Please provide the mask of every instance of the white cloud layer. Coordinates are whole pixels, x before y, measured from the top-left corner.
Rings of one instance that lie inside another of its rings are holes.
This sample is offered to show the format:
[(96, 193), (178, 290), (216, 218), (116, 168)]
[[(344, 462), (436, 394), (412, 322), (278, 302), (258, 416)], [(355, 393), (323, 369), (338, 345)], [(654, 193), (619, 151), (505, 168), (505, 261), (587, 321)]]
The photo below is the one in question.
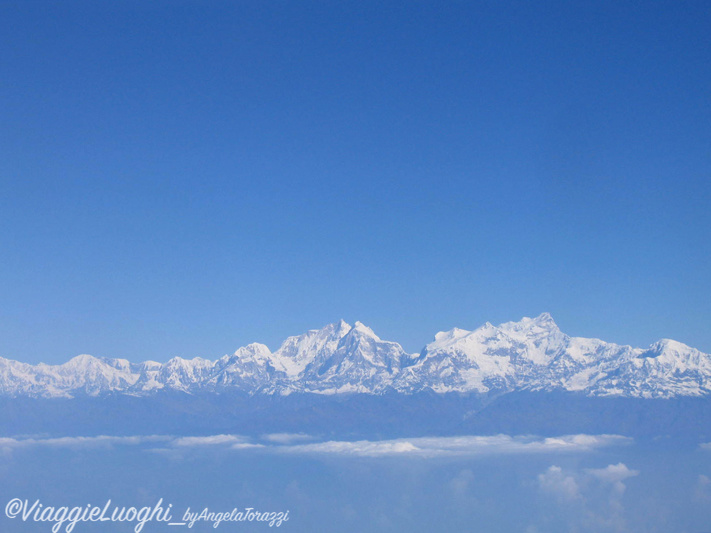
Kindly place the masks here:
[(272, 443), (281, 444), (290, 444), (296, 442), (301, 442), (315, 440), (313, 436), (303, 433), (275, 433), (271, 434), (262, 435), (262, 439)]
[(78, 448), (86, 448), (117, 445), (137, 445), (141, 444), (163, 442), (172, 440), (172, 437), (156, 435), (146, 436), (101, 436), (83, 437), (35, 438), (0, 438), (0, 448), (11, 449), (36, 446), (53, 447)]
[(417, 456), (430, 457), (434, 456), (491, 455), (527, 453), (570, 452), (581, 452), (614, 445), (630, 444), (630, 438), (614, 435), (585, 435), (581, 434), (553, 438), (523, 437), (514, 437), (507, 435), (486, 436), (430, 437), (373, 441), (334, 441), (277, 447), (277, 451), (288, 453), (319, 454), (330, 454), (373, 457), (382, 456)]
[(177, 438), (170, 443), (174, 446), (183, 447), (204, 446), (227, 445), (232, 445), (245, 443), (247, 439), (241, 436), (224, 434), (219, 434), (221, 435), (183, 437)]
[[(265, 435), (258, 439), (251, 439), (245, 436), (224, 434), (207, 436), (109, 436), (42, 438), (0, 438), (0, 450), (7, 452), (20, 448), (38, 447), (88, 448), (120, 445), (124, 446), (159, 445), (161, 451), (217, 448), (234, 450), (263, 449), (274, 453), (297, 454), (317, 454), (366, 457), (405, 456), (427, 457), (488, 455), (563, 452), (583, 452), (609, 446), (629, 444), (632, 439), (615, 435), (571, 435), (552, 438), (501, 435), (491, 436), (427, 437), (373, 441), (366, 440), (352, 441), (303, 442), (315, 438), (305, 434), (278, 433)], [(608, 470), (590, 471), (591, 475), (620, 481), (633, 474), (611, 465)]]

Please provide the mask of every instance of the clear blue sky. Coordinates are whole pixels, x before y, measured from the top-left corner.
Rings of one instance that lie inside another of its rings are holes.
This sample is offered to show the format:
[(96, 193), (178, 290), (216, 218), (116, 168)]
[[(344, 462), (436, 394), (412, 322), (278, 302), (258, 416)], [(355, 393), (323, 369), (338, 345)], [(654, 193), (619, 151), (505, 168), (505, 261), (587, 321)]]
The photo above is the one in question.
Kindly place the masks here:
[(642, 346), (667, 336), (711, 353), (711, 3), (701, 2), (261, 2), (34, 2), (0, 2), (0, 356), (31, 362), (61, 362), (79, 353), (162, 361), (174, 355), (216, 357), (256, 340), (276, 349), (281, 339), (341, 319), (365, 322), (382, 336), (417, 352), (440, 330), (513, 320), (550, 311), (565, 333)]

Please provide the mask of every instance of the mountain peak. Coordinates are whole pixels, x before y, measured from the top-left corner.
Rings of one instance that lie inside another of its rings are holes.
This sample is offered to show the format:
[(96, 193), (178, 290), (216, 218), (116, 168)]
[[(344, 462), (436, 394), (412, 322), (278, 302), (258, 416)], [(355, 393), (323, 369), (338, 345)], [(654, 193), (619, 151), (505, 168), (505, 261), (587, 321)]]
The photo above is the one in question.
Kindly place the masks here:
[(536, 327), (548, 330), (553, 330), (558, 329), (558, 327), (550, 313), (544, 312), (536, 317), (531, 318), (525, 317), (518, 323), (524, 324), (532, 328)]
[(374, 332), (373, 330), (359, 321), (356, 321), (351, 331), (352, 332), (356, 332), (362, 335), (372, 338), (377, 341), (381, 340)]
[(340, 319), (339, 321), (329, 325), (324, 328), (320, 331), (328, 332), (329, 337), (334, 338), (339, 340), (348, 334), (354, 328), (350, 324), (343, 319)]
[(234, 355), (239, 356), (247, 354), (252, 354), (267, 355), (271, 354), (269, 348), (265, 345), (257, 342), (253, 342), (235, 351)]
[(435, 338), (434, 342), (427, 346), (430, 347), (437, 345), (443, 345), (464, 337), (468, 335), (473, 332), (467, 330), (456, 327), (452, 329), (447, 331), (441, 331), (435, 334)]
[(541, 324), (545, 323), (547, 324), (551, 324), (555, 325), (554, 319), (553, 319), (552, 315), (548, 312), (543, 312), (537, 317), (533, 319), (532, 320), (537, 323)]
[(102, 362), (100, 359), (88, 354), (82, 354), (74, 357), (69, 360), (64, 364), (73, 367), (82, 367)]
[(697, 352), (699, 351), (683, 343), (670, 339), (661, 339), (651, 345), (644, 353), (646, 357), (654, 357), (665, 354), (670, 354), (674, 356), (678, 356), (681, 354), (688, 354)]
[(498, 326), (509, 333), (516, 333), (528, 335), (545, 335), (553, 333), (559, 333), (560, 331), (552, 316), (547, 311), (533, 318), (523, 317), (519, 322), (507, 322)]
[(665, 348), (671, 349), (679, 351), (684, 350), (692, 350), (693, 348), (681, 342), (672, 339), (668, 339), (664, 338), (656, 342), (655, 345), (660, 347)]

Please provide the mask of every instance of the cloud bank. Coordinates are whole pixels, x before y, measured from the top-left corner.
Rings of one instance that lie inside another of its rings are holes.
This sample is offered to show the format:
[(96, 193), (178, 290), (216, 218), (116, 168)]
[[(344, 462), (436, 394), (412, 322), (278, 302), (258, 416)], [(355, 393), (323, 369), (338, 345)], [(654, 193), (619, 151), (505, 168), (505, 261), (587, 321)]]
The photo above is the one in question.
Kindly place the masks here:
[(496, 436), (429, 437), (375, 441), (333, 441), (285, 446), (278, 447), (277, 451), (284, 453), (321, 454), (376, 457), (381, 456), (420, 456), (424, 457), (445, 456), (516, 454), (527, 453), (572, 452), (590, 451), (602, 447), (627, 444), (631, 442), (630, 438), (614, 435), (572, 435), (550, 438), (523, 436), (496, 435)]
[[(631, 444), (632, 439), (616, 435), (571, 435), (549, 438), (504, 435), (486, 436), (429, 437), (378, 440), (303, 442), (318, 439), (305, 434), (283, 434), (264, 435), (256, 439), (238, 435), (225, 434), (206, 436), (109, 436), (42, 438), (0, 438), (0, 449), (9, 450), (32, 447), (46, 447), (76, 449), (116, 446), (143, 446), (149, 448), (159, 445), (154, 451), (203, 449), (251, 450), (258, 449), (272, 453), (364, 457), (410, 456), (417, 457), (463, 456), (566, 452), (587, 452), (603, 447)], [(614, 482), (623, 480), (631, 474), (618, 467), (609, 467), (600, 471), (590, 471), (591, 475)]]
[[(639, 475), (639, 471), (631, 469), (623, 463), (609, 465), (603, 468), (578, 470), (566, 470), (556, 465), (552, 465), (544, 472), (538, 475), (538, 486), (542, 492), (554, 498), (562, 509), (567, 508), (574, 513), (568, 517), (570, 531), (576, 530), (575, 524), (579, 522), (585, 525), (587, 531), (628, 531), (623, 500), (627, 487), (625, 481)], [(560, 513), (559, 518), (564, 519), (565, 513)]]

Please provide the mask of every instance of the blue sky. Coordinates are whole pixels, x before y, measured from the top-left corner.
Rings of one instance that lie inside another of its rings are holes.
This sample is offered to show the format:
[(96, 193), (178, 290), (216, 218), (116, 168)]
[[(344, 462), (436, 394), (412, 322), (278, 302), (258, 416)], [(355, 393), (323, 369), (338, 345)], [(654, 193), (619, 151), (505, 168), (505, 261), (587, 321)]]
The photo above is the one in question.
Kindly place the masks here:
[(275, 348), (285, 337), (338, 320), (363, 321), (383, 337), (416, 352), (440, 330), (513, 320), (550, 311), (565, 333), (642, 346), (667, 336), (711, 353), (711, 237), (711, 109), (707, 92), (711, 83), (711, 8), (707, 2), (307, 2), (2, 2), (0, 10), (0, 356), (31, 362), (61, 362), (79, 353), (141, 360), (201, 356), (214, 358), (256, 340)]

